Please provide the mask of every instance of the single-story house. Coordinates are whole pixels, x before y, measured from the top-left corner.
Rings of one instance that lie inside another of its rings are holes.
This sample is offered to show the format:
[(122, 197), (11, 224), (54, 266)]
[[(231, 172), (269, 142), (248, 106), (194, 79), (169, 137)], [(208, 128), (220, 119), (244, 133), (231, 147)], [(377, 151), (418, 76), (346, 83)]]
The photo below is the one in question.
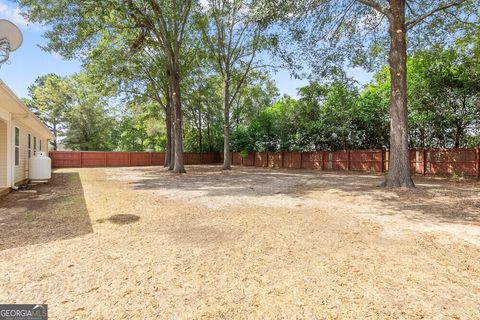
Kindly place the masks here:
[(37, 118), (11, 90), (1, 79), (0, 81), (0, 194), (8, 192), (11, 188), (26, 182), (28, 179), (29, 158), (34, 155), (37, 151), (43, 151), (48, 152), (49, 140), (54, 139), (54, 136), (41, 120)]

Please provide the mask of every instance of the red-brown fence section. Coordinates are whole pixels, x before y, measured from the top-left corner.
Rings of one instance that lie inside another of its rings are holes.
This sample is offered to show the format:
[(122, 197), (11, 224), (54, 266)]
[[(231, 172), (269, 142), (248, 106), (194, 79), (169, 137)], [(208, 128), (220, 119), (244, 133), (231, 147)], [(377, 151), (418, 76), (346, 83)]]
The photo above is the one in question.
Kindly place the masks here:
[[(145, 166), (158, 166), (164, 164), (165, 157), (165, 153), (161, 152), (111, 152), (89, 151), (51, 151), (50, 156), (52, 160), (52, 168), (60, 168), (99, 167)], [(221, 163), (220, 153), (211, 152), (213, 153), (184, 153), (184, 161), (186, 165)]]
[[(245, 158), (236, 152), (231, 153), (232, 165), (278, 168), (305, 169), (351, 171), (384, 172), (388, 171), (389, 159), (389, 152), (385, 150), (340, 150), (342, 151), (286, 152), (250, 152)], [(419, 174), (440, 175), (453, 173), (479, 177), (480, 173), (480, 148), (472, 149), (447, 149), (437, 150), (431, 149), (410, 150), (410, 164), (412, 173)], [(127, 166), (154, 166), (163, 165), (165, 153), (161, 152), (108, 152), (86, 151), (51, 151), (50, 155), (52, 162), (52, 167), (56, 168), (75, 167), (104, 167)], [(186, 165), (194, 165), (220, 163), (224, 160), (222, 153), (210, 152), (212, 153), (184, 153), (184, 160)]]
[[(290, 152), (251, 152), (245, 157), (241, 157), (239, 153), (232, 153), (232, 165), (278, 168), (313, 169), (323, 170), (346, 171), (388, 172), (389, 160), (389, 154), (388, 150), (342, 150), (338, 151)], [(410, 150), (410, 164), (412, 173), (417, 174), (438, 175), (455, 173), (460, 175), (480, 177), (480, 148), (472, 149), (443, 149), (439, 150), (431, 149)]]

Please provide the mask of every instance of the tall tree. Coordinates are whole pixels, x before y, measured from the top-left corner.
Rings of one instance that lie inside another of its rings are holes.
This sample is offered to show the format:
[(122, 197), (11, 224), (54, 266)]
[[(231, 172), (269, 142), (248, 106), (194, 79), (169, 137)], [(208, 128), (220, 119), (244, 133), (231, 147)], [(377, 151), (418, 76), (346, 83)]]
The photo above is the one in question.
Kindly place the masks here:
[(100, 39), (98, 35), (106, 30), (117, 33), (129, 29), (136, 32), (139, 46), (152, 47), (157, 52), (162, 52), (167, 68), (167, 75), (170, 83), (173, 114), (175, 154), (173, 172), (184, 173), (182, 133), (181, 83), (181, 63), (182, 49), (191, 19), (192, 8), (195, 4), (193, 0), (127, 0), (121, 1), (107, 0), (100, 2), (95, 1), (73, 0), (66, 5), (64, 0), (53, 0), (40, 4), (34, 0), (17, 0), (23, 10), (30, 21), (48, 24), (51, 28), (44, 34), (49, 41), (44, 49), (58, 52), (68, 58), (75, 57), (83, 59), (88, 51), (94, 47)]
[(127, 0), (127, 16), (131, 18), (143, 31), (138, 37), (142, 38), (148, 35), (163, 51), (170, 81), (171, 99), (173, 106), (174, 150), (175, 150), (173, 171), (177, 173), (185, 173), (183, 157), (183, 145), (181, 97), (181, 76), (180, 63), (181, 50), (187, 31), (193, 4), (193, 0), (176, 1), (178, 0), (154, 1), (155, 0), (143, 1)]
[[(156, 103), (158, 113), (163, 112), (165, 121), (166, 151), (164, 166), (173, 169), (172, 154), (172, 133), (170, 83), (167, 74), (167, 70), (162, 52), (157, 52), (143, 46), (143, 40), (139, 41), (135, 33), (128, 29), (117, 33), (104, 32), (100, 34), (102, 38), (90, 52), (85, 60), (84, 68), (92, 78), (104, 86), (111, 87), (116, 95), (122, 96), (122, 103), (127, 104), (136, 101), (140, 96)], [(144, 103), (140, 106), (149, 105)]]
[[(343, 67), (347, 59), (353, 66), (360, 65), (371, 67), (375, 59), (386, 54), (391, 76), (390, 107), (390, 160), (389, 171), (382, 186), (414, 188), (409, 165), (407, 112), (407, 33), (411, 48), (418, 48), (435, 42), (452, 42), (451, 37), (458, 36), (460, 26), (479, 24), (478, 2), (474, 0), (330, 0), (281, 1), (258, 0), (256, 12), (267, 22), (273, 20), (285, 23), (293, 38), (300, 46), (304, 59), (298, 59), (299, 55), (292, 57), (284, 48), (292, 47), (287, 41), (279, 45), (279, 53), (287, 62), (298, 67), (304, 65), (303, 60), (311, 61), (312, 70), (320, 75), (325, 75), (326, 71), (331, 71)], [(445, 37), (446, 31), (452, 36)]]
[(69, 108), (72, 98), (71, 92), (66, 79), (54, 74), (47, 74), (36, 79), (34, 84), (29, 87), (28, 90), (30, 98), (27, 102), (27, 104), (50, 128), (56, 138), (52, 141), (53, 150), (57, 150), (58, 145), (57, 138), (61, 133), (62, 126), (64, 122), (64, 117), (65, 113)]
[(64, 115), (66, 129), (64, 138), (62, 141), (67, 148), (75, 150), (113, 150), (116, 143), (113, 139), (116, 123), (109, 109), (108, 95), (93, 84), (85, 74), (79, 74), (73, 76), (68, 79), (68, 88), (72, 95), (71, 105)]
[(203, 39), (210, 52), (215, 68), (220, 75), (222, 80), (224, 123), (224, 157), (223, 170), (231, 170), (230, 147), (230, 119), (231, 107), (245, 83), (247, 77), (254, 67), (254, 61), (261, 47), (261, 31), (260, 26), (249, 18), (249, 6), (250, 2), (245, 0), (209, 0), (207, 5), (206, 18), (206, 22), (203, 29), (204, 35)]

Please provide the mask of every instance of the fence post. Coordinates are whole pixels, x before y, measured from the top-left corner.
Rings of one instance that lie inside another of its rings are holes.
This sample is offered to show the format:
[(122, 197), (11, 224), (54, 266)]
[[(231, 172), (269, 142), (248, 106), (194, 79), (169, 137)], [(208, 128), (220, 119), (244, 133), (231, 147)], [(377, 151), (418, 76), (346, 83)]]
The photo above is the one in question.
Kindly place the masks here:
[(300, 169), (304, 168), (303, 167), (303, 152), (299, 152), (300, 156)]
[(347, 153), (347, 171), (350, 171), (350, 151), (348, 148)]
[(83, 163), (83, 158), (82, 151), (80, 151), (80, 168), (84, 167), (83, 166), (83, 164), (82, 161)]
[(380, 148), (381, 158), (381, 168), (380, 172), (382, 172), (383, 174), (384, 170), (384, 152), (383, 147), (381, 150)]
[(324, 152), (322, 149), (321, 154), (321, 170), (324, 170)]
[(426, 161), (427, 163), (426, 158), (426, 150), (427, 149), (423, 148), (422, 161), (422, 172), (423, 170), (422, 174), (425, 175), (426, 175), (426, 166), (427, 168)]
[(476, 158), (477, 162), (476, 167), (476, 171), (477, 179), (479, 179), (480, 177), (480, 147), (477, 147), (476, 150)]
[(390, 169), (390, 149), (386, 149), (385, 152), (385, 172), (389, 171)]

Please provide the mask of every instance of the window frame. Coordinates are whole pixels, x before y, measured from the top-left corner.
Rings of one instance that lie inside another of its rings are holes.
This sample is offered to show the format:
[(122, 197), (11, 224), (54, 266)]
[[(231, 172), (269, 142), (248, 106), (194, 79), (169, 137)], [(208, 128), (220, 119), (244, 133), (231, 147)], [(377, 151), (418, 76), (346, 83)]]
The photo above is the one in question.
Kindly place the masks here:
[(15, 127), (15, 131), (14, 144), (15, 145), (14, 152), (14, 162), (16, 167), (18, 167), (20, 164), (20, 149), (19, 151), (20, 143), (20, 129), (19, 127)]
[(28, 158), (32, 157), (31, 156), (31, 135), (29, 132), (28, 137)]

